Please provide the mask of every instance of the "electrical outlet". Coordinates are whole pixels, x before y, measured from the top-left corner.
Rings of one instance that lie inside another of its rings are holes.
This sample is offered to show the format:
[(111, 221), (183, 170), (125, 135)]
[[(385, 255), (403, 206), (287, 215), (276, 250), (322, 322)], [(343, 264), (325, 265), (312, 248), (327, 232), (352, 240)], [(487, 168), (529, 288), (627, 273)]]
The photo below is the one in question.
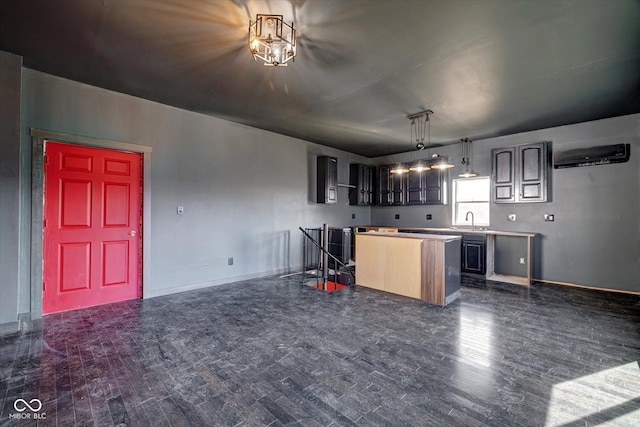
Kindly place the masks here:
[(554, 222), (555, 218), (555, 215), (553, 214), (544, 214), (544, 220), (547, 222)]
[(234, 264), (234, 260), (233, 257), (229, 257), (228, 260), (228, 265), (230, 266)]
[(522, 257), (519, 259), (519, 263), (521, 264), (525, 264), (525, 259), (526, 258)]
[(432, 214), (426, 214), (426, 220), (432, 220)]
[(399, 214), (395, 214), (395, 218), (396, 220), (400, 219), (400, 215)]
[(508, 221), (509, 221), (513, 222), (516, 221), (516, 214), (509, 214), (508, 217)]
[(182, 215), (184, 212), (184, 206), (177, 206), (177, 213), (178, 215)]

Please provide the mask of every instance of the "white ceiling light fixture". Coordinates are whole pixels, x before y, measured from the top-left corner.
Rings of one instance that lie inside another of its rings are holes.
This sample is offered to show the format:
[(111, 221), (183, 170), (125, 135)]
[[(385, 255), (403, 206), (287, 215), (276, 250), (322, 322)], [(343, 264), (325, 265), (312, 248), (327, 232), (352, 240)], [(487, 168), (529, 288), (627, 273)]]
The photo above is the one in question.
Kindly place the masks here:
[(265, 66), (272, 66), (279, 67), (287, 66), (289, 61), (294, 61), (296, 54), (296, 32), (292, 23), (289, 25), (283, 21), (283, 15), (272, 15), (256, 14), (256, 21), (250, 21), (248, 33), (249, 43), (249, 47), (255, 60), (259, 59), (263, 60)]
[(466, 178), (475, 177), (476, 175), (471, 166), (472, 156), (473, 158), (472, 145), (472, 141), (467, 138), (461, 138), (462, 148), (462, 164), (465, 165), (465, 172), (459, 174), (459, 177)]

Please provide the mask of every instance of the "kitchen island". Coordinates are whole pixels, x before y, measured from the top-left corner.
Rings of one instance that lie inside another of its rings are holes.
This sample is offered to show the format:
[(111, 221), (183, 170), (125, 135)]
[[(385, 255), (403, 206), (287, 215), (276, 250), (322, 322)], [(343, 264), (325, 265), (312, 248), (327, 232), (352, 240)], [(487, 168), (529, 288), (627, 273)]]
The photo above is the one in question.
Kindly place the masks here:
[(356, 234), (356, 284), (362, 286), (422, 300), (437, 305), (444, 306), (458, 298), (460, 291), (460, 236), (389, 232), (372, 232)]
[[(533, 282), (533, 267), (534, 261), (533, 256), (534, 250), (533, 246), (537, 233), (492, 230), (484, 229), (471, 229), (462, 227), (458, 228), (432, 228), (410, 227), (401, 227), (395, 226), (392, 228), (384, 226), (355, 226), (353, 228), (355, 233), (360, 233), (381, 230), (397, 231), (401, 233), (415, 233), (426, 234), (431, 233), (438, 234), (463, 236), (463, 242), (465, 235), (481, 235), (486, 237), (485, 273), (483, 275), (485, 279), (508, 283), (517, 284), (528, 286)], [(500, 237), (511, 237), (525, 240), (525, 250), (521, 257), (521, 263), (524, 270), (523, 275), (503, 274), (495, 271), (495, 267), (496, 239)]]

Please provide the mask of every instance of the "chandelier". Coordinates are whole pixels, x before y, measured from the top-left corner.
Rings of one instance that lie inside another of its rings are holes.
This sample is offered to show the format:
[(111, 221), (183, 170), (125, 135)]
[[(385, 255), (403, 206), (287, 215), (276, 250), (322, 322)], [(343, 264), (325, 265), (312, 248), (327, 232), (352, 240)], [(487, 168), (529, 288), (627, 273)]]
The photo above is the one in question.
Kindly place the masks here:
[(296, 33), (292, 23), (289, 25), (283, 21), (283, 15), (269, 15), (257, 14), (255, 22), (250, 20), (248, 33), (249, 43), (249, 47), (255, 60), (259, 58), (264, 61), (264, 66), (287, 66), (287, 61), (294, 60), (296, 53)]

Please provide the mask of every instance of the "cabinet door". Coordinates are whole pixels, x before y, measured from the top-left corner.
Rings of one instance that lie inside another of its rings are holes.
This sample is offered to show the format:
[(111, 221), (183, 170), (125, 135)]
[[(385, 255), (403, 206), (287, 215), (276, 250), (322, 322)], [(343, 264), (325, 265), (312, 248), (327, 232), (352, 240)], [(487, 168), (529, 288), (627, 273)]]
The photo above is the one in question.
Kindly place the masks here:
[(426, 171), (413, 171), (409, 170), (407, 177), (406, 200), (407, 204), (413, 205), (418, 204), (423, 204), (425, 200), (424, 194), (425, 182), (425, 177)]
[(425, 204), (433, 205), (447, 204), (446, 193), (447, 172), (445, 171), (435, 170), (433, 169), (422, 173), (425, 175)]
[(374, 202), (373, 196), (374, 192), (374, 168), (369, 166), (365, 166), (363, 173), (363, 186), (362, 184), (363, 192), (363, 203), (366, 205), (372, 205)]
[(328, 156), (318, 156), (317, 161), (317, 203), (325, 203), (329, 204), (337, 202), (337, 158)]
[(508, 203), (516, 201), (515, 192), (515, 180), (516, 176), (515, 171), (515, 147), (507, 147), (509, 148), (496, 149), (492, 150), (492, 201), (496, 203)]
[(519, 172), (517, 177), (518, 189), (518, 200), (525, 202), (542, 202), (547, 200), (546, 182), (547, 168), (547, 144), (543, 142), (541, 143), (518, 146), (518, 166)]
[(389, 205), (392, 203), (391, 182), (391, 166), (385, 165), (387, 166), (380, 166), (378, 170), (378, 203), (381, 205)]
[(461, 271), (471, 273), (484, 275), (486, 272), (486, 264), (485, 260), (486, 244), (485, 242), (469, 241), (462, 241), (462, 260)]
[(391, 174), (391, 179), (392, 199), (391, 201), (393, 205), (405, 205), (405, 198), (406, 180), (407, 174), (402, 174)]
[(356, 188), (350, 188), (349, 193), (349, 205), (371, 205), (373, 201), (372, 199), (373, 187), (373, 168), (369, 166), (361, 164), (350, 164), (350, 184)]

